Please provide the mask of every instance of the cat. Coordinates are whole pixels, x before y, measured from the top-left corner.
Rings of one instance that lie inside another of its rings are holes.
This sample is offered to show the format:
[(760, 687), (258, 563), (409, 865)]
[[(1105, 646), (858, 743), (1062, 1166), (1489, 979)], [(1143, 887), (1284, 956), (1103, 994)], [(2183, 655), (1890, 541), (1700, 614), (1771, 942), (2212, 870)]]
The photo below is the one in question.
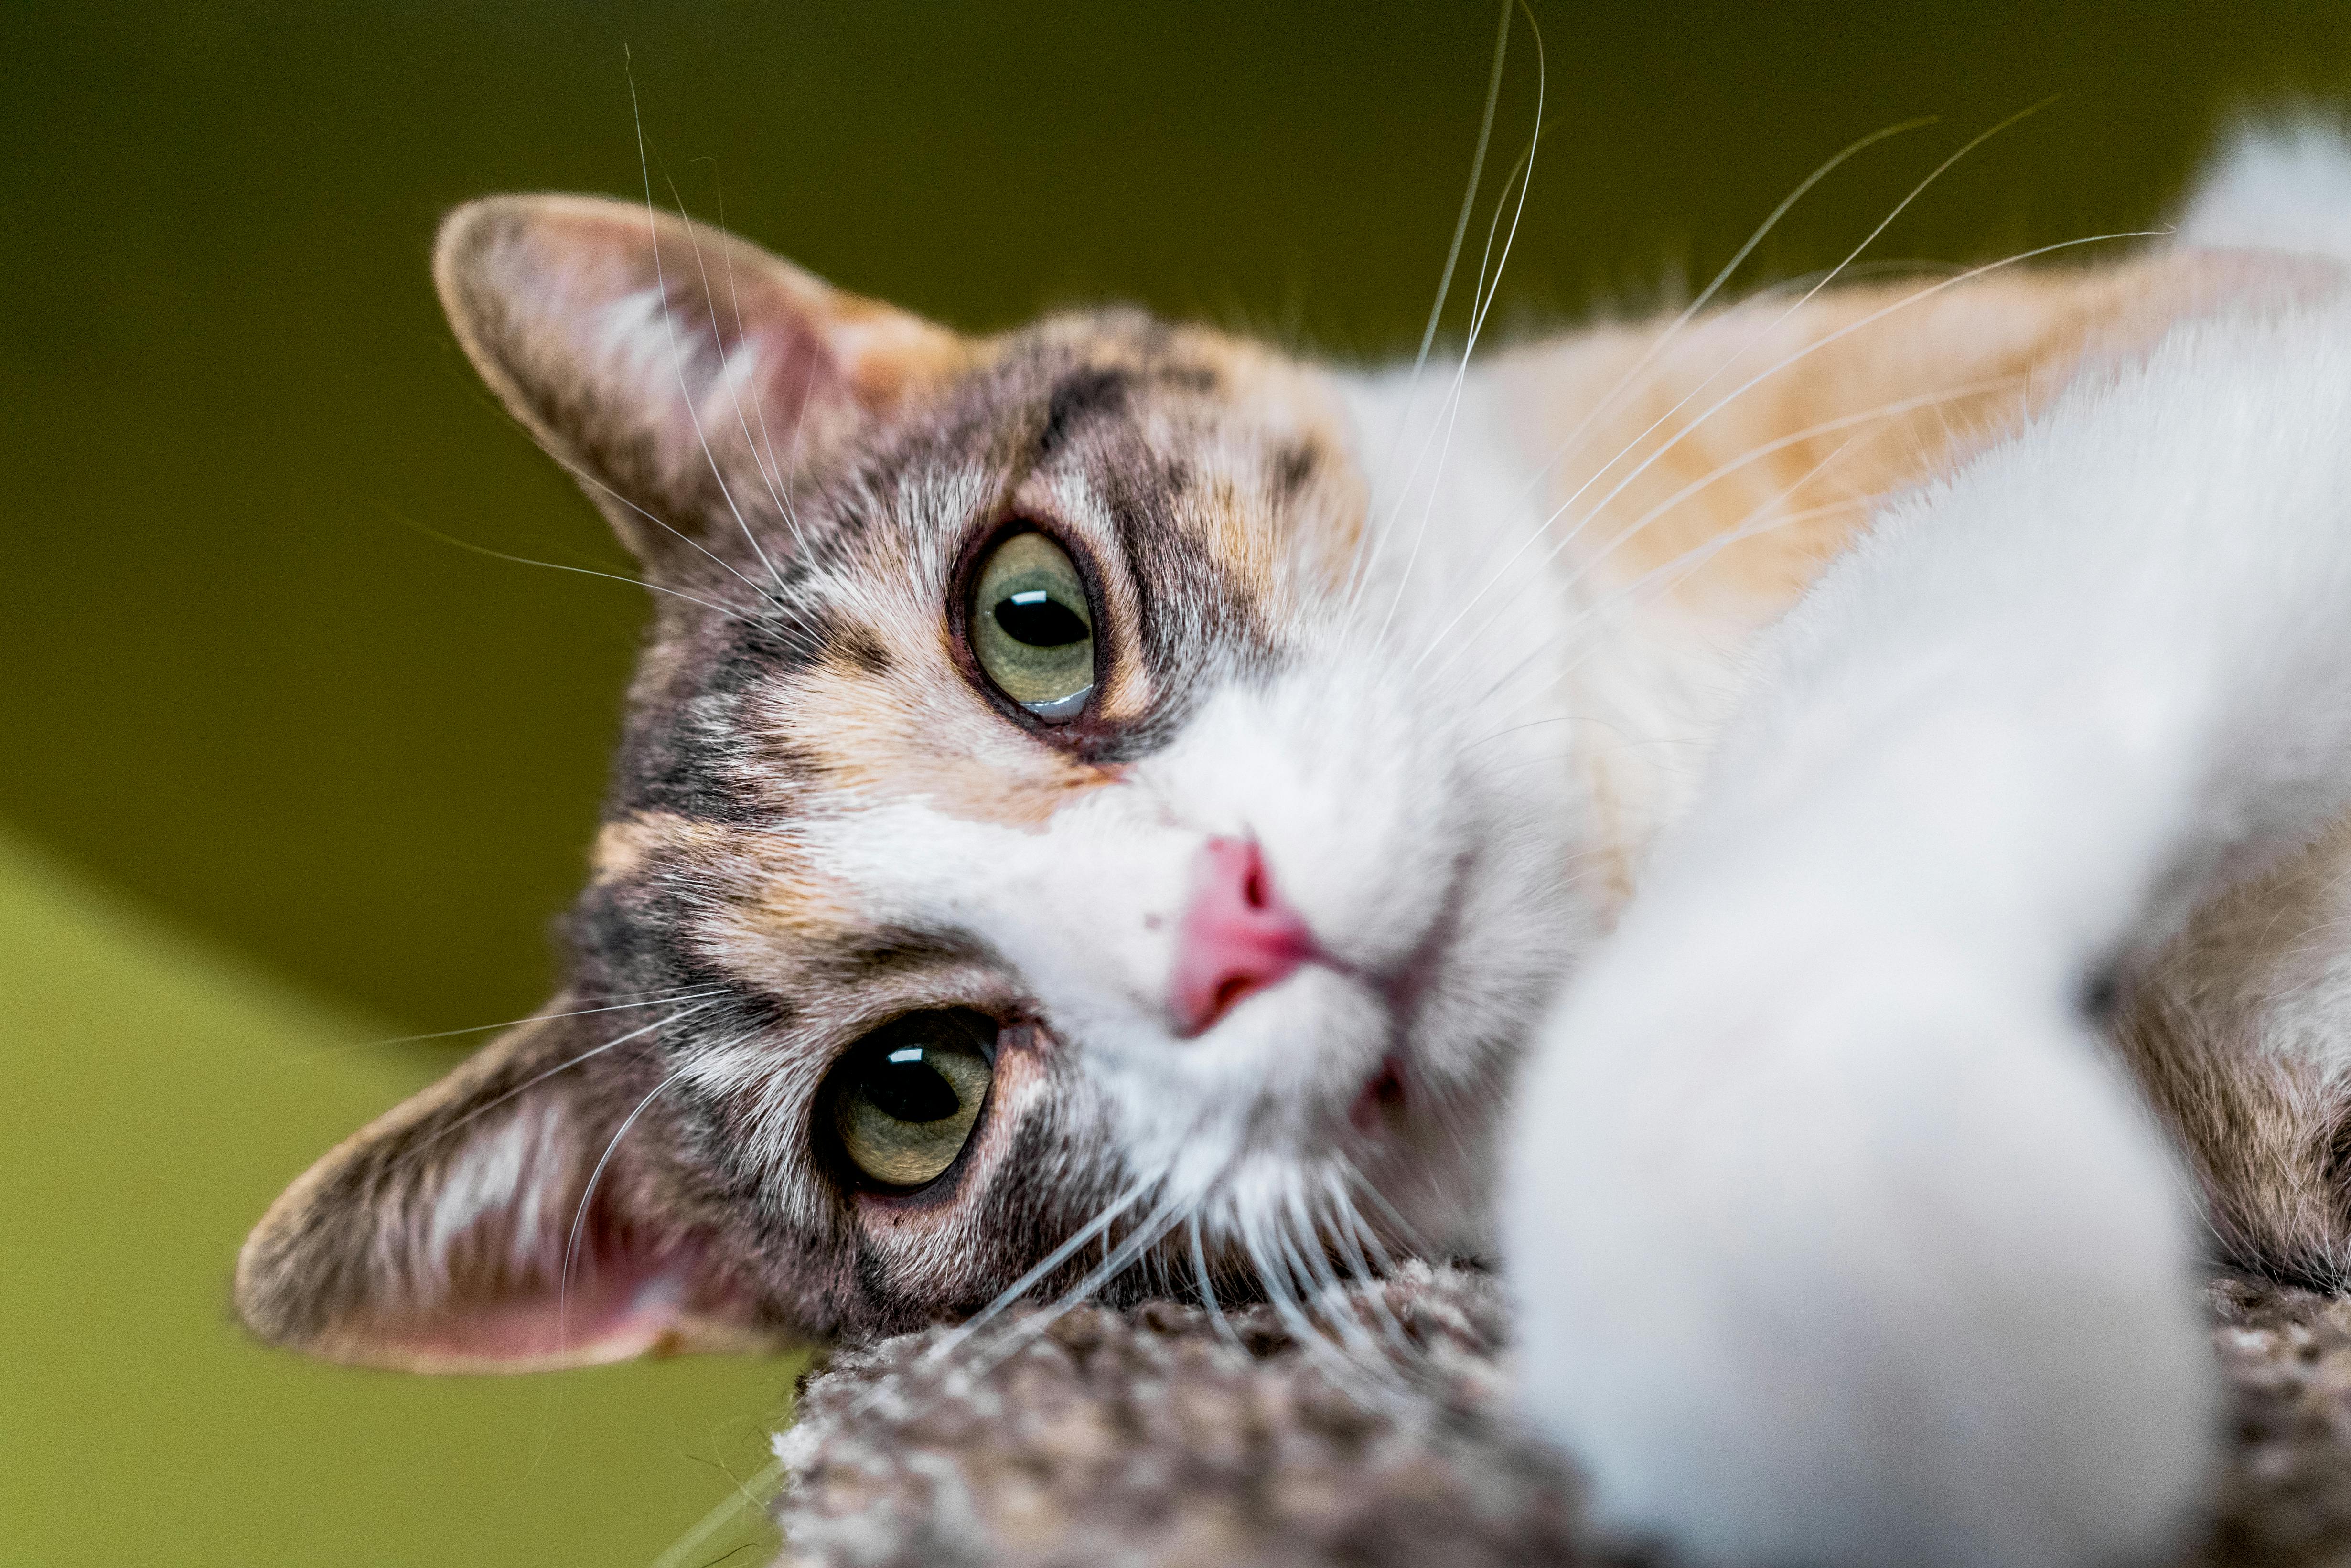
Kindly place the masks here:
[(2198, 198), (2183, 235), (2102, 264), (1771, 289), (1735, 306), (1585, 330), (1429, 368), (1346, 369), (1130, 310), (1080, 311), (981, 339), (842, 292), (748, 244), (636, 204), (560, 195), (477, 200), (443, 223), (433, 272), (458, 342), (517, 421), (580, 482), (639, 563), (653, 607), (588, 884), (562, 927), (567, 977), (549, 1007), (329, 1153), (270, 1208), (238, 1260), (236, 1307), (261, 1337), (341, 1361), (427, 1370), (515, 1369), (878, 1335), (1029, 1300), (1176, 1291), (1280, 1303), (1405, 1255), (1500, 1261), (1520, 1308), (1526, 1416), (1585, 1466), (1606, 1516), (1725, 1562), (2092, 1564), (2158, 1546), (2193, 1511), (2217, 1413), (2193, 1280), (2204, 1256), (2329, 1283), (2351, 1262), (2348, 909), (2351, 754), (2351, 151), (2317, 131), (2247, 143)]

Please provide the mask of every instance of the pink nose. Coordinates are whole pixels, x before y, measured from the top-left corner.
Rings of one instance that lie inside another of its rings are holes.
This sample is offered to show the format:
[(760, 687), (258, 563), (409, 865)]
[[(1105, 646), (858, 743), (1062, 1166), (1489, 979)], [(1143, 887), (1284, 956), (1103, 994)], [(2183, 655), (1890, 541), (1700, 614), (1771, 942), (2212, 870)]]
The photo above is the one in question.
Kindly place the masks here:
[(1204, 844), (1196, 866), (1192, 900), (1180, 926), (1172, 981), (1171, 1005), (1178, 1037), (1191, 1038), (1209, 1029), (1246, 995), (1279, 984), (1302, 964), (1322, 955), (1305, 921), (1280, 898), (1256, 843), (1216, 837)]

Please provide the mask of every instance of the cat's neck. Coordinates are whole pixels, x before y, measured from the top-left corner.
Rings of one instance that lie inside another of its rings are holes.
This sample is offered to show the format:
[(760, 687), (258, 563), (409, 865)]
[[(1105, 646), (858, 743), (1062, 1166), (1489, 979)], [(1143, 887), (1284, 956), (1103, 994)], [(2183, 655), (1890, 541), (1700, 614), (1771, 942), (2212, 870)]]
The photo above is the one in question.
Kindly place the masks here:
[(1369, 487), (1367, 545), (1354, 616), (1423, 686), (1443, 722), (1468, 711), (1468, 732), (1483, 765), (1510, 769), (1573, 819), (1578, 880), (1604, 914), (1629, 895), (1645, 846), (1687, 795), (1729, 677), (1724, 659), (1740, 638), (1719, 633), (1711, 618), (1619, 568), (1611, 538), (1586, 525), (1562, 473), (1591, 477), (1613, 452), (1549, 462), (1561, 441), (1541, 445), (1549, 409), (1569, 388), (1587, 386), (1631, 361), (1617, 335), (1574, 337), (1458, 375), (1455, 366), (1433, 362), (1416, 377), (1405, 369), (1349, 379), (1343, 389)]
[(2090, 272), (1949, 272), (1853, 287), (1770, 291), (1714, 313), (1599, 327), (1528, 344), (1460, 369), (1458, 358), (1344, 381), (1372, 492), (1366, 599), (1388, 639), (1429, 644), (1469, 634), (1540, 672), (1519, 678), (1518, 722), (1545, 726), (1542, 750), (1592, 818), (1588, 836), (1621, 898), (1652, 833), (1680, 811), (1742, 676), (1741, 652), (1858, 534), (1881, 499), (1937, 477), (2018, 428), (2086, 367), (2136, 358), (2181, 317), (2253, 293), (2306, 286), (2233, 253), (2174, 251)]

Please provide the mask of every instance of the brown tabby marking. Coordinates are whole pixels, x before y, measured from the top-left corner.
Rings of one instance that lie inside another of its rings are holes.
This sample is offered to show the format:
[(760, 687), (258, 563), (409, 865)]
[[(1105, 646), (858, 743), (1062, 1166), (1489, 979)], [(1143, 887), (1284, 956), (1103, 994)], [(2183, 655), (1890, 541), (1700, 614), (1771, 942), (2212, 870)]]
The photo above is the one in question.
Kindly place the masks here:
[[(1593, 424), (1558, 470), (1551, 493), (1563, 529), (1597, 512), (1582, 540), (1601, 585), (1618, 585), (1674, 567), (1742, 528), (1758, 534), (1725, 545), (1677, 584), (1671, 597), (1688, 608), (1739, 622), (1777, 613), (1845, 545), (1878, 500), (1944, 472), (2030, 419), (2085, 366), (2142, 352), (2180, 318), (2247, 298), (2292, 299), (2329, 286), (2325, 264), (2231, 253), (2184, 251), (2079, 274), (1992, 274), (1944, 288), (1933, 278), (1828, 291), (1782, 321), (1788, 302), (1772, 293), (1700, 319), (1658, 358), (1639, 393)], [(1527, 435), (1531, 449), (1547, 455), (1652, 347), (1656, 330), (1618, 328), (1512, 357), (1506, 372), (1527, 385), (1542, 428)], [(1790, 371), (1739, 389), (1769, 368), (1792, 359)]]
[(2311, 849), (2200, 911), (2124, 1001), (2116, 1037), (2160, 1113), (2174, 1128), (2208, 1195), (2208, 1214), (2224, 1259), (2237, 1265), (2333, 1291), (2351, 1281), (2351, 1063), (2342, 1053), (2340, 1022), (2351, 987), (2351, 969), (2335, 935), (2351, 917), (2351, 823), (2344, 823)]

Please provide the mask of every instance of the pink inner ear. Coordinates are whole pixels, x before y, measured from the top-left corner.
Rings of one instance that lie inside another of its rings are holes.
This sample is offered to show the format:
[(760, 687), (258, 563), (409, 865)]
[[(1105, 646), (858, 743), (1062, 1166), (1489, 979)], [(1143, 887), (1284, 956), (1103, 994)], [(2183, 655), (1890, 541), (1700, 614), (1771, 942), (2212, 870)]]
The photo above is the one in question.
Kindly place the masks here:
[(567, 1290), (533, 1289), (487, 1301), (452, 1303), (424, 1324), (380, 1324), (352, 1339), (350, 1358), (420, 1371), (515, 1372), (601, 1364), (646, 1355), (674, 1343), (685, 1330), (689, 1257), (625, 1255), (599, 1257), (591, 1269), (575, 1269)]

